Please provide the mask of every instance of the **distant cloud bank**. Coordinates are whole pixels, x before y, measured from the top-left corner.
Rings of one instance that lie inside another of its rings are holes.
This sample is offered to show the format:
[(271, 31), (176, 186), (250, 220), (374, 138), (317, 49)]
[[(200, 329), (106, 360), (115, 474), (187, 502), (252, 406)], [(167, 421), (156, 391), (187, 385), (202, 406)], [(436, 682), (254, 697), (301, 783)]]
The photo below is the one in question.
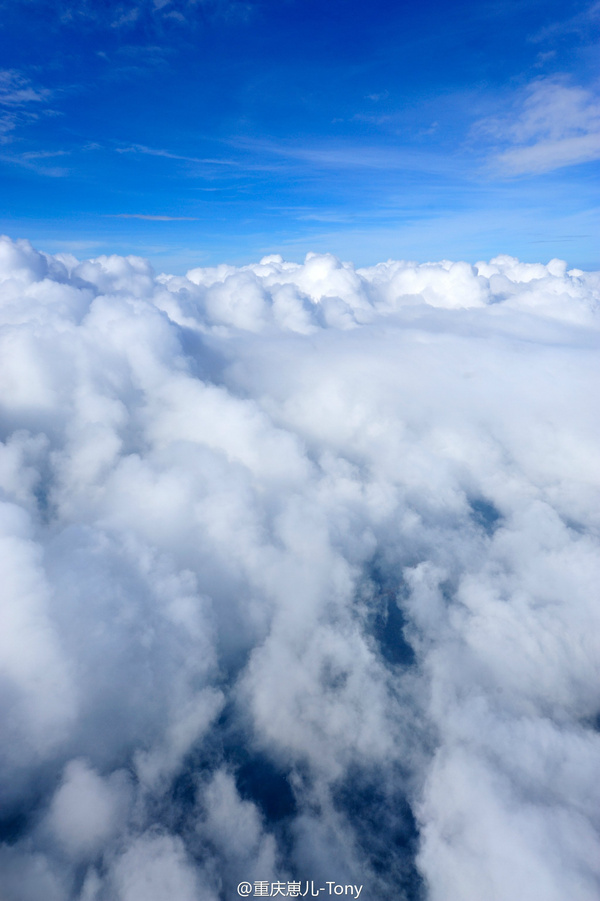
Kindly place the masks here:
[(479, 264), (394, 262), (360, 270), (329, 255), (309, 254), (302, 265), (269, 255), (255, 265), (191, 269), (185, 277), (158, 274), (140, 257), (103, 256), (91, 261), (37, 252), (28, 242), (0, 239), (0, 610), (1, 817), (0, 882), (4, 901), (232, 901), (240, 883), (360, 884), (368, 901), (596, 900), (600, 890), (600, 799), (599, 414), (600, 274), (567, 269), (562, 261), (528, 264), (504, 255)]

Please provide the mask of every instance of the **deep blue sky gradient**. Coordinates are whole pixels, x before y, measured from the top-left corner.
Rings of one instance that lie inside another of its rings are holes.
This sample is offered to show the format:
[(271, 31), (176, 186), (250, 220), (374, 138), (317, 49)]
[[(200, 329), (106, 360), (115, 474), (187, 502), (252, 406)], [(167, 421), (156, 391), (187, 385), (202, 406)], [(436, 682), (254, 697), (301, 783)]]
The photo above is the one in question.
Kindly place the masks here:
[[(133, 252), (149, 256), (159, 270), (182, 271), (192, 265), (248, 261), (274, 251), (296, 260), (309, 250), (330, 251), (363, 265), (387, 258), (476, 260), (503, 252), (541, 261), (558, 256), (581, 268), (598, 267), (600, 116), (597, 63), (600, 4), (544, 2), (383, 3), (379, 0), (282, 0), (191, 2), (172, 0), (79, 3), (14, 0), (0, 4), (0, 232), (30, 239), (43, 249), (86, 256), (106, 252)], [(525, 147), (534, 163), (507, 164), (502, 155)]]

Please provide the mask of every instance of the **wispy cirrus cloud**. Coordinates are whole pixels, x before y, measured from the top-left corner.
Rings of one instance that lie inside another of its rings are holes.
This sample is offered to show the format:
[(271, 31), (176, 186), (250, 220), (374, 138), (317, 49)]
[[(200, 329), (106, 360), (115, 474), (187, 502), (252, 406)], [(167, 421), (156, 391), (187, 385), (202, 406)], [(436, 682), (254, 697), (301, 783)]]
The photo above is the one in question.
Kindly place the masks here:
[(0, 70), (0, 104), (7, 107), (20, 107), (32, 103), (43, 102), (49, 99), (52, 92), (48, 89), (34, 86), (29, 78), (14, 69)]
[(593, 30), (600, 22), (600, 2), (596, 1), (566, 18), (556, 20), (544, 26), (532, 35), (530, 39), (533, 43), (540, 43), (554, 40), (569, 34), (575, 34), (588, 40), (593, 39)]
[(211, 164), (227, 166), (235, 166), (240, 165), (235, 161), (230, 159), (197, 157), (179, 154), (158, 148), (153, 148), (143, 145), (137, 144), (133, 144), (125, 147), (117, 147), (116, 152), (122, 154), (140, 154), (158, 157), (184, 162), (200, 164)]
[(71, 173), (68, 168), (60, 166), (49, 166), (39, 162), (37, 159), (29, 159), (26, 155), (4, 154), (0, 154), (0, 161), (32, 171), (39, 175), (55, 178), (61, 178), (66, 177)]
[(70, 151), (62, 150), (54, 150), (50, 151), (32, 151), (21, 154), (21, 159), (28, 161), (32, 160), (45, 159), (61, 156), (66, 156), (70, 154)]
[(178, 216), (160, 215), (120, 213), (122, 214), (113, 214), (108, 218), (134, 219), (152, 221), (198, 221), (196, 217)]
[(447, 173), (451, 168), (458, 173), (464, 168), (461, 161), (422, 147), (367, 144), (349, 140), (329, 143), (323, 141), (303, 145), (291, 142), (277, 141), (265, 139), (259, 140), (244, 139), (236, 141), (234, 145), (241, 149), (265, 156), (269, 155), (320, 169), (391, 171), (410, 171), (436, 173)]
[(600, 97), (590, 89), (568, 83), (563, 77), (536, 80), (528, 86), (510, 114), (481, 120), (475, 126), (476, 133), (492, 139), (496, 145), (491, 157), (492, 166), (503, 175), (536, 174), (600, 159)]
[(75, 4), (69, 1), (61, 4), (50, 4), (45, 0), (38, 0), (38, 5), (49, 7), (57, 13), (62, 23), (79, 27), (83, 24), (93, 28), (108, 28), (116, 30), (131, 31), (141, 26), (152, 29), (161, 27), (164, 22), (175, 22), (189, 26), (206, 21), (206, 17), (220, 17), (247, 16), (255, 3), (250, 0), (203, 0), (199, 3), (195, 0), (130, 0), (126, 3), (119, 0), (108, 0), (101, 4), (88, 0)]
[(34, 85), (30, 79), (15, 69), (0, 70), (0, 144), (11, 140), (13, 131), (21, 124), (36, 118), (38, 114), (34, 105), (44, 103), (51, 97), (52, 93), (49, 89)]

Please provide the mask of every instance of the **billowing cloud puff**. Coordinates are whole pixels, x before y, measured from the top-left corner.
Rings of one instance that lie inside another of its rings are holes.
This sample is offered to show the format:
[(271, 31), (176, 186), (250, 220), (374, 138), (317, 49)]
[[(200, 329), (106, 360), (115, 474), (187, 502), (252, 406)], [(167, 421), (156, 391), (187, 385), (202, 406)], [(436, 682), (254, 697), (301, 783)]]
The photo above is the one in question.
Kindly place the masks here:
[(2, 742), (0, 881), (4, 901), (221, 901), (237, 897), (237, 885), (353, 885), (371, 899), (593, 901), (600, 891), (597, 848), (600, 804), (600, 606), (598, 415), (599, 274), (499, 257), (485, 264), (388, 262), (364, 270), (314, 253), (298, 265), (272, 255), (251, 266), (191, 270), (186, 277), (156, 275), (145, 260), (112, 256), (88, 261), (39, 253), (26, 242), (0, 242), (0, 522), (1, 562), (0, 695)]

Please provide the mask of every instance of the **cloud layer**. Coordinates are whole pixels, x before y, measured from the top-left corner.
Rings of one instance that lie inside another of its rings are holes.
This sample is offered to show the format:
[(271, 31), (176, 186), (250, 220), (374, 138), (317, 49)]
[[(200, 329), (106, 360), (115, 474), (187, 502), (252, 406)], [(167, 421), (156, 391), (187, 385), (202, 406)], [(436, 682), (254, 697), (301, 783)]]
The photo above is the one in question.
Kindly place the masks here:
[(157, 274), (141, 258), (49, 256), (5, 237), (0, 245), (2, 627), (0, 631), (0, 714), (3, 721), (0, 867), (3, 901), (212, 901), (235, 898), (238, 881), (326, 880), (364, 885), (363, 897), (374, 899), (593, 901), (598, 895), (600, 650), (597, 378), (599, 275), (501, 257), (481, 264), (388, 262), (360, 271), (327, 255), (309, 255), (301, 266), (271, 255), (253, 266), (192, 269), (185, 278)]

